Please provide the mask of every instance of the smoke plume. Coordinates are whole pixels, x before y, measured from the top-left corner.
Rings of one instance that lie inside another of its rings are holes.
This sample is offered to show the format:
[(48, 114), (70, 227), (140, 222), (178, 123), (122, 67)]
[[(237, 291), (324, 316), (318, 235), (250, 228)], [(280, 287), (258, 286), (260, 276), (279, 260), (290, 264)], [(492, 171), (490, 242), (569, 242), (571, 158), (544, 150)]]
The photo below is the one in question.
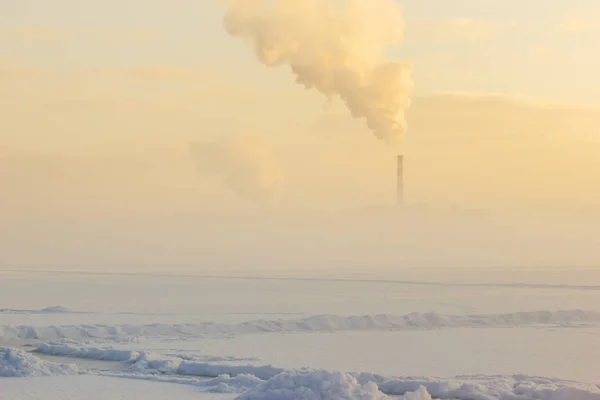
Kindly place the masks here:
[(232, 36), (251, 40), (258, 60), (266, 66), (288, 65), (296, 78), (296, 82), (308, 89), (316, 89), (329, 98), (340, 96), (354, 118), (365, 118), (368, 126), (378, 138), (392, 145), (398, 145), (407, 128), (403, 112), (409, 107), (412, 84), (412, 67), (408, 64), (387, 59), (387, 51), (403, 42), (404, 22), (401, 10), (394, 0), (226, 0), (229, 6), (224, 21), (227, 32)]
[(280, 169), (276, 161), (266, 145), (254, 137), (242, 135), (236, 136), (224, 136), (210, 142), (194, 143), (190, 145), (191, 154), (199, 173), (204, 176), (216, 176), (223, 180), (227, 187), (240, 196), (259, 204), (274, 206), (278, 204), (283, 177)]

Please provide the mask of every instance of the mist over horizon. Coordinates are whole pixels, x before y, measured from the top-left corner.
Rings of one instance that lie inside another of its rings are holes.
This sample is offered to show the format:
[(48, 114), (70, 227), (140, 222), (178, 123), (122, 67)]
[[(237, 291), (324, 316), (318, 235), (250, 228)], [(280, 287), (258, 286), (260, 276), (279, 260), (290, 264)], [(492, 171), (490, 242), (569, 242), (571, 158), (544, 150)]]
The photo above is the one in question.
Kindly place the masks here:
[[(600, 242), (600, 174), (600, 144), (593, 139), (593, 130), (579, 130), (577, 135), (564, 135), (565, 127), (586, 125), (596, 114), (561, 106), (526, 104), (508, 97), (453, 95), (416, 98), (407, 118), (411, 126), (405, 154), (406, 208), (400, 211), (395, 205), (395, 154), (365, 133), (364, 128), (339, 112), (325, 112), (309, 125), (291, 126), (286, 138), (268, 133), (258, 135), (262, 144), (234, 141), (222, 147), (199, 174), (199, 158), (190, 153), (189, 142), (172, 139), (169, 147), (138, 149), (121, 146), (117, 155), (109, 147), (100, 154), (66, 154), (62, 151), (19, 150), (7, 147), (0, 158), (0, 183), (12, 189), (3, 195), (0, 268), (136, 269), (175, 269), (264, 274), (313, 274), (325, 269), (337, 274), (346, 271), (384, 272), (407, 268), (508, 268), (579, 267), (598, 268), (600, 261), (596, 249)], [(213, 137), (199, 137), (194, 143), (220, 143)], [(277, 208), (270, 200), (269, 190), (277, 187)], [(238, 131), (227, 127), (225, 137), (235, 138)]]
[(194, 271), (198, 273), (227, 274), (307, 275), (327, 273), (334, 274), (362, 271), (367, 274), (378, 274), (412, 268), (557, 268), (597, 268), (600, 262), (597, 251), (599, 215), (586, 212), (558, 213), (497, 213), (464, 209), (430, 209), (421, 206), (399, 209), (393, 205), (336, 212), (242, 212), (235, 214), (188, 214), (156, 215), (152, 218), (135, 215), (106, 217), (14, 220), (21, 226), (35, 222), (35, 230), (25, 229), (2, 230), (3, 251), (0, 268), (31, 268), (129, 271)]
[[(0, 211), (0, 266), (185, 265), (199, 268), (265, 270), (372, 269), (451, 266), (600, 266), (595, 250), (600, 240), (600, 107), (595, 74), (594, 37), (586, 24), (558, 7), (549, 19), (531, 24), (532, 14), (513, 5), (444, 9), (445, 18), (412, 1), (349, 2), (345, 10), (316, 1), (271, 3), (237, 1), (122, 8), (111, 0), (86, 10), (72, 5), (63, 16), (41, 3), (38, 18), (21, 5), (5, 11), (21, 22), (0, 27), (0, 41), (7, 47), (1, 58), (0, 185), (3, 190)], [(396, 156), (399, 151), (405, 156), (406, 210), (395, 209)], [(128, 14), (135, 9), (140, 26), (130, 27)], [(515, 37), (527, 37), (522, 47), (510, 46)], [(523, 19), (505, 25), (501, 20), (516, 15)], [(507, 71), (507, 59), (520, 61)], [(101, 25), (114, 16), (115, 27)], [(564, 71), (571, 71), (572, 81), (564, 79)], [(563, 46), (572, 39), (580, 46)]]

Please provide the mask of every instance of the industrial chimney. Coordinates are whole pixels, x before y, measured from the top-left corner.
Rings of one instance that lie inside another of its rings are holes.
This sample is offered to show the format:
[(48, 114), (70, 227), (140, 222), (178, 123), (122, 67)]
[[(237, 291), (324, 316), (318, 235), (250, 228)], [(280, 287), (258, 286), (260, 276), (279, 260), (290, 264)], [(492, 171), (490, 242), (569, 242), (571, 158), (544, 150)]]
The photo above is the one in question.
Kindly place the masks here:
[(397, 206), (404, 206), (404, 176), (403, 155), (398, 155), (397, 158)]

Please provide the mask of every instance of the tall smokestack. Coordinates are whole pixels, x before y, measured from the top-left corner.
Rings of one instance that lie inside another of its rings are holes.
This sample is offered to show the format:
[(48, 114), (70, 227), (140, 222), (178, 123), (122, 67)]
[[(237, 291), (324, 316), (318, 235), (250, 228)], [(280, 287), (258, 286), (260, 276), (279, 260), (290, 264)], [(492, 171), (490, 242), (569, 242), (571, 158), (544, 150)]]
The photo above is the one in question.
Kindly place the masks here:
[(397, 158), (397, 206), (404, 206), (404, 174), (403, 155), (398, 155)]

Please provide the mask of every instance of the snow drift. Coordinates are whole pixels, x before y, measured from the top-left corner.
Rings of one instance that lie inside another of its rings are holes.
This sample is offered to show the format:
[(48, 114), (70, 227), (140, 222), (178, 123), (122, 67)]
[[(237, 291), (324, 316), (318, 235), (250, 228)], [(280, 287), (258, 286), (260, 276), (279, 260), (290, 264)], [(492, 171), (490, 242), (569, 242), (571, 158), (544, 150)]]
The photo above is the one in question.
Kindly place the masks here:
[(286, 371), (285, 370), (268, 365), (264, 366), (259, 366), (247, 365), (243, 366), (225, 365), (204, 363), (188, 362), (181, 362), (177, 370), (177, 374), (184, 375), (206, 377), (217, 377), (223, 375), (235, 376), (244, 375), (252, 375), (262, 380), (268, 380)]
[(82, 346), (72, 343), (60, 343), (51, 342), (47, 343), (42, 343), (37, 347), (36, 352), (49, 355), (69, 357), (109, 361), (129, 361), (134, 360), (140, 357), (140, 353), (134, 350), (121, 350), (108, 347), (101, 348), (95, 347), (88, 347)]
[[(188, 361), (189, 357), (176, 357), (153, 352), (141, 352), (123, 373), (104, 373), (110, 376), (194, 385), (204, 391), (218, 393), (243, 393), (239, 400), (304, 399), (308, 400), (347, 399), (387, 399), (382, 395), (401, 396), (406, 400), (428, 400), (432, 398), (463, 400), (600, 400), (600, 389), (597, 385), (520, 375), (510, 376), (464, 376), (448, 379), (429, 377), (392, 377), (367, 373), (347, 373), (320, 371), (305, 369), (284, 369), (269, 365), (238, 365), (216, 364)], [(80, 351), (79, 356), (98, 357), (94, 351)], [(102, 358), (108, 358), (109, 351)]]
[[(185, 361), (183, 368), (192, 369), (215, 364), (206, 364), (210, 362), (215, 363), (250, 361), (260, 361), (256, 358), (215, 356), (186, 353), (176, 353), (162, 354), (150, 351), (141, 351), (122, 349), (117, 349), (113, 347), (101, 347), (85, 346), (85, 342), (79, 343), (67, 340), (56, 342), (47, 342), (37, 345), (35, 352), (37, 353), (58, 356), (104, 361), (127, 362), (132, 362), (131, 369), (140, 371), (157, 370), (162, 373), (171, 372), (176, 372), (181, 362)], [(211, 372), (205, 376), (219, 376), (223, 372)], [(230, 370), (227, 374), (234, 375), (238, 375)]]
[(187, 361), (198, 362), (214, 362), (212, 363), (221, 362), (257, 362), (261, 360), (256, 357), (242, 357), (224, 356), (220, 356), (202, 355), (186, 353), (179, 352), (177, 353), (171, 353), (167, 355)]
[[(230, 371), (240, 373), (234, 376), (227, 374), (229, 366), (205, 366), (201, 369), (190, 369), (201, 377), (214, 377), (207, 381), (201, 380), (193, 383), (214, 392), (219, 392), (217, 381), (228, 382), (227, 389), (223, 388), (223, 392), (232, 392), (243, 393), (237, 400), (273, 400), (300, 399), (304, 400), (355, 399), (367, 400), (386, 399), (390, 396), (404, 396), (400, 399), (409, 400), (453, 399), (459, 400), (600, 400), (600, 388), (595, 385), (520, 375), (487, 377), (483, 376), (465, 376), (448, 379), (442, 379), (430, 377), (388, 377), (364, 373), (349, 373), (303, 370), (283, 370), (278, 374), (276, 368), (255, 366), (234, 367)], [(170, 376), (158, 375), (161, 381), (173, 379), (180, 380), (180, 376)], [(223, 374), (215, 377), (215, 372), (223, 372)], [(255, 375), (261, 375), (264, 379), (260, 379)], [(247, 391), (249, 387), (253, 390)]]
[[(317, 370), (283, 370), (268, 366), (186, 365), (182, 371), (181, 366), (176, 371), (164, 373), (149, 368), (144, 374), (141, 369), (135, 374), (130, 373), (116, 375), (123, 377), (195, 385), (201, 390), (214, 393), (241, 393), (237, 400), (330, 400), (357, 399), (364, 400), (387, 399), (391, 396), (405, 400), (421, 400), (442, 399), (467, 400), (600, 400), (600, 388), (595, 385), (520, 375), (510, 376), (463, 376), (450, 379), (442, 379), (430, 377), (389, 377), (367, 373), (346, 373)], [(188, 376), (182, 376), (181, 372), (187, 372)]]
[(11, 309), (0, 309), (0, 314), (61, 314), (74, 313), (79, 314), (83, 312), (76, 312), (72, 311), (65, 307), (61, 306), (51, 306), (36, 310)]
[(177, 374), (180, 365), (183, 359), (172, 357), (166, 357), (154, 352), (142, 352), (128, 370), (136, 372), (158, 372), (162, 374)]
[(156, 373), (195, 377), (211, 378), (215, 378), (223, 376), (235, 377), (240, 376), (251, 376), (263, 381), (268, 380), (284, 372), (284, 369), (274, 367), (270, 365), (239, 365), (217, 364), (193, 361), (186, 361), (186, 357), (181, 358), (154, 352), (142, 352), (129, 368), (129, 371), (135, 372), (152, 374)]
[(434, 313), (413, 313), (401, 316), (385, 314), (347, 317), (334, 315), (319, 315), (296, 320), (257, 320), (235, 324), (206, 323), (194, 324), (162, 324), (140, 325), (82, 325), (60, 326), (20, 326), (6, 325), (0, 326), (0, 338), (28, 340), (86, 339), (99, 339), (121, 337), (197, 337), (205, 335), (219, 335), (268, 333), (277, 332), (317, 332), (383, 330), (415, 330), (470, 327), (514, 327), (540, 325), (562, 326), (577, 323), (600, 323), (600, 312), (588, 312), (580, 310), (551, 312), (546, 311), (480, 315), (446, 315)]
[(262, 383), (262, 381), (254, 376), (250, 375), (240, 375), (233, 377), (226, 375), (223, 375), (209, 380), (197, 382), (196, 386), (207, 392), (214, 393), (243, 393), (253, 389)]
[(254, 389), (240, 396), (237, 400), (356, 400), (381, 400), (389, 398), (380, 391), (375, 383), (371, 382), (360, 385), (354, 376), (338, 372), (316, 371), (303, 373), (293, 371), (280, 374)]
[(104, 372), (100, 374), (105, 376), (129, 379), (143, 380), (166, 383), (190, 385), (197, 387), (200, 391), (210, 393), (232, 393), (237, 394), (244, 393), (257, 387), (265, 382), (252, 375), (240, 375), (233, 377), (226, 375), (222, 375), (211, 379), (199, 378), (185, 377), (173, 375), (155, 374), (145, 374), (138, 372), (128, 372), (122, 373), (108, 372)]
[(26, 377), (43, 376), (66, 375), (71, 375), (80, 373), (76, 365), (69, 364), (61, 364), (45, 361), (23, 350), (12, 348), (0, 348), (0, 377)]
[(63, 342), (53, 342), (43, 343), (37, 346), (36, 353), (58, 356), (105, 361), (110, 361), (130, 363), (128, 370), (132, 372), (168, 374), (186, 376), (209, 377), (215, 378), (226, 375), (232, 377), (243, 375), (250, 375), (262, 380), (267, 380), (285, 371), (271, 366), (235, 365), (229, 365), (204, 362), (204, 360), (229, 361), (247, 361), (247, 358), (201, 356), (190, 354), (162, 354), (151, 351), (140, 351), (120, 349), (109, 347), (87, 347), (68, 341)]
[[(405, 400), (453, 399), (464, 400), (600, 400), (600, 389), (597, 385), (520, 375), (510, 376), (464, 376), (448, 379), (429, 377), (391, 377), (367, 373), (348, 373), (295, 369), (288, 370), (268, 365), (231, 365), (194, 362), (171, 356), (153, 352), (136, 352), (138, 358), (128, 360), (129, 367), (122, 372), (105, 372), (100, 374), (109, 376), (196, 385), (202, 391), (214, 393), (241, 393), (239, 400), (303, 399), (307, 400), (352, 399), (370, 400), (386, 399), (390, 396), (401, 396)], [(21, 350), (0, 348), (0, 376), (39, 376), (76, 374), (80, 371), (74, 365), (50, 363)], [(95, 359), (111, 359), (111, 348), (103, 354), (95, 350), (79, 348), (75, 353), (70, 350), (64, 353)]]
[(452, 379), (443, 379), (428, 377), (416, 377), (394, 378), (366, 373), (354, 374), (359, 383), (375, 382), (383, 393), (391, 395), (404, 395), (424, 387), (433, 398), (465, 400), (524, 400), (528, 399), (549, 400), (600, 400), (600, 388), (596, 385), (521, 375), (507, 376), (463, 376)]

